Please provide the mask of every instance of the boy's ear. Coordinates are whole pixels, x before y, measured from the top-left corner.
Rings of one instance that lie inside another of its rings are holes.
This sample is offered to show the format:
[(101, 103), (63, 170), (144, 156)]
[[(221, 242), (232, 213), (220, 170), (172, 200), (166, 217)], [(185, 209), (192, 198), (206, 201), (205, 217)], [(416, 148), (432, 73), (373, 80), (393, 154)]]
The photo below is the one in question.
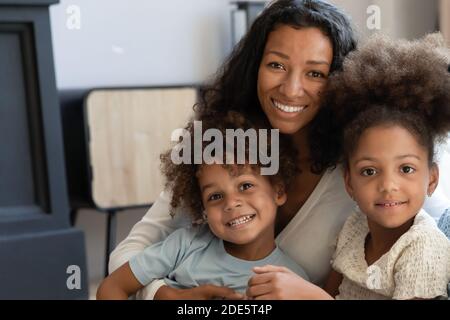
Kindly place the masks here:
[(349, 168), (345, 168), (344, 171), (344, 176), (345, 188), (347, 192), (352, 199), (354, 199), (354, 191), (352, 186), (351, 183), (350, 171)]
[(284, 184), (279, 183), (275, 185), (275, 193), (276, 191), (275, 200), (276, 204), (279, 206), (283, 205), (287, 200), (287, 196)]
[(428, 183), (427, 192), (428, 196), (431, 196), (433, 192), (434, 192), (438, 185), (439, 179), (439, 169), (435, 162), (433, 163), (430, 169), (429, 181)]

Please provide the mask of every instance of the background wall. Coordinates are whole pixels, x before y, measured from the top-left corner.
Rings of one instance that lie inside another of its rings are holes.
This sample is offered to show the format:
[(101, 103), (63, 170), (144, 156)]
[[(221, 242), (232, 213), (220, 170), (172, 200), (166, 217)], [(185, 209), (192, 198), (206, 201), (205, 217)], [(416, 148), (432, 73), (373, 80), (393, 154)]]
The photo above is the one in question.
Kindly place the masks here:
[[(59, 4), (51, 7), (51, 21), (57, 84), (59, 89), (81, 89), (99, 87), (112, 87), (193, 84), (203, 82), (214, 73), (231, 49), (231, 32), (230, 5), (228, 0), (173, 0), (169, 1), (151, 0), (60, 0)], [(436, 29), (438, 13), (436, 0), (332, 0), (352, 17), (362, 40), (376, 30), (368, 30), (367, 25), (368, 15), (366, 11), (369, 5), (374, 4), (380, 7), (381, 31), (395, 37), (415, 38)], [(103, 214), (92, 210), (85, 210), (80, 212), (77, 226), (85, 230), (87, 243), (89, 275), (91, 279), (100, 279), (103, 274), (103, 260), (105, 229), (105, 218)], [(123, 239), (128, 233), (132, 225), (140, 219), (146, 210), (125, 211), (119, 215), (118, 228), (118, 240)], [(450, 181), (446, 181), (447, 191), (450, 197)]]
[[(58, 88), (62, 89), (79, 88), (86, 88), (98, 86), (118, 86), (178, 84), (198, 83), (214, 72), (231, 47), (229, 9), (228, 0), (173, 0), (169, 1), (147, 0), (61, 0), (59, 4), (51, 7), (51, 17)], [(73, 28), (79, 15), (80, 29)], [(78, 8), (80, 12), (73, 12)]]

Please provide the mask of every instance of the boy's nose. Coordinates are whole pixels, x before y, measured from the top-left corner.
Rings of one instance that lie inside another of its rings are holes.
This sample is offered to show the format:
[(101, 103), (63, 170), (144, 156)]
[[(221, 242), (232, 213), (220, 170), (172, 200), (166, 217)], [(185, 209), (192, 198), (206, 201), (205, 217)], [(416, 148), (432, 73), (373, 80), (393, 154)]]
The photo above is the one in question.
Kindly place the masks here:
[(242, 206), (242, 202), (240, 198), (235, 196), (230, 196), (232, 197), (227, 197), (225, 205), (225, 211), (228, 212), (232, 211), (233, 210)]

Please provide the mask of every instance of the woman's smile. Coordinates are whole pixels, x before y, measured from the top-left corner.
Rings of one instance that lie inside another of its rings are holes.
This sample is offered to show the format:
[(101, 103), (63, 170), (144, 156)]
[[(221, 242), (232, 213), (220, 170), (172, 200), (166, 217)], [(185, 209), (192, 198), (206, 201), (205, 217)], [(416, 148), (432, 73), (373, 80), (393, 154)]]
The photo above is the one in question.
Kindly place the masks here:
[(303, 105), (297, 104), (296, 105), (281, 103), (281, 102), (274, 99), (272, 99), (273, 106), (277, 109), (285, 113), (289, 113), (293, 114), (303, 112), (307, 107), (307, 105)]

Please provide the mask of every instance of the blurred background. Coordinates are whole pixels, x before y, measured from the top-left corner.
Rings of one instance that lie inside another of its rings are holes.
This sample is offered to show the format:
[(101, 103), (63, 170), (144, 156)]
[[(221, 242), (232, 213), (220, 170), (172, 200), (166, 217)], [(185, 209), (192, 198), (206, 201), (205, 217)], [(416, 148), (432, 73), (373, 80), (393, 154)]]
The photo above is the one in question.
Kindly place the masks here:
[[(76, 181), (86, 169), (78, 167), (87, 155), (82, 142), (86, 129), (81, 111), (87, 95), (93, 89), (108, 88), (192, 87), (200, 85), (211, 78), (258, 13), (268, 1), (192, 0), (174, 0), (168, 1), (146, 0), (61, 0), (49, 6), (49, 15), (54, 69), (58, 99), (62, 117), (64, 161), (64, 173), (67, 179), (67, 189), (71, 220), (75, 228), (84, 233), (85, 268), (80, 268), (83, 274), (83, 294), (76, 298), (92, 298), (95, 294), (96, 287), (104, 275), (108, 218), (106, 213), (94, 208), (72, 205), (73, 198), (87, 192), (84, 182)], [(397, 38), (418, 38), (429, 32), (441, 30), (450, 45), (450, 0), (331, 0), (351, 16), (362, 41), (371, 33), (380, 31)], [(146, 213), (147, 207), (141, 206), (132, 209), (120, 210), (110, 224), (117, 232), (113, 240), (115, 244), (127, 236), (132, 226)], [(450, 168), (444, 168), (445, 175), (440, 179), (446, 193), (450, 198)], [(447, 167), (450, 163), (450, 151), (447, 145), (448, 153), (441, 154)], [(1, 0), (0, 13), (2, 9), (2, 3), (14, 2)], [(63, 295), (55, 298), (68, 298)]]

